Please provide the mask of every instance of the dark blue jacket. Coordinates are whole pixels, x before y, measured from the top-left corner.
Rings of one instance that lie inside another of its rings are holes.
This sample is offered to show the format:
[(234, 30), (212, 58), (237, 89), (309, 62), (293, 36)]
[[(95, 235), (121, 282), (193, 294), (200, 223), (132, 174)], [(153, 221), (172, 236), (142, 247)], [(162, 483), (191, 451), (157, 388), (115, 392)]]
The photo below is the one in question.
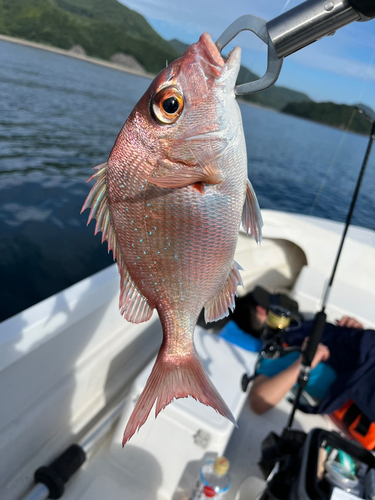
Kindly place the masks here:
[[(349, 400), (353, 400), (358, 407), (371, 421), (375, 423), (375, 330), (355, 330), (326, 323), (322, 337), (321, 342), (329, 348), (331, 354), (327, 363), (337, 372), (337, 379), (331, 386), (328, 393), (321, 401), (317, 407), (307, 407), (306, 411), (313, 413), (331, 413), (343, 406)], [(285, 341), (290, 345), (301, 345), (305, 337), (311, 335), (312, 321), (303, 323), (300, 329), (285, 334)]]

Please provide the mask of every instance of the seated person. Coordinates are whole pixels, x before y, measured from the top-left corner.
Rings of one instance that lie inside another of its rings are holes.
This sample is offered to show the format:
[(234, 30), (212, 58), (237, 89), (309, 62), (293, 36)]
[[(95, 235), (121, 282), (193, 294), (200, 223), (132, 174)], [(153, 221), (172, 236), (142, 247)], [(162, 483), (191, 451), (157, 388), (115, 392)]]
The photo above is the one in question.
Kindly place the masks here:
[[(314, 382), (311, 395), (318, 400), (318, 405), (305, 407), (304, 410), (313, 413), (332, 413), (343, 406), (348, 400), (352, 400), (357, 406), (371, 421), (375, 423), (375, 330), (365, 330), (362, 324), (354, 318), (344, 317), (334, 325), (326, 323), (319, 346), (312, 363), (311, 380)], [(261, 414), (276, 405), (293, 387), (297, 381), (300, 369), (301, 357), (300, 352), (293, 352), (279, 358), (273, 359), (262, 359), (256, 371), (256, 376), (250, 391), (250, 405), (256, 413)], [(263, 290), (264, 294), (252, 294), (252, 298), (247, 306), (248, 332), (255, 336), (260, 336), (267, 314), (267, 309), (273, 296)], [(299, 328), (288, 332), (284, 332), (284, 340), (290, 346), (299, 346), (303, 348), (312, 327), (313, 321), (303, 321)], [(243, 316), (245, 311), (239, 311), (236, 315)], [(235, 313), (232, 318), (236, 321)], [(305, 390), (309, 391), (309, 385)]]
[[(296, 350), (280, 358), (272, 359), (264, 359), (260, 362), (256, 372), (256, 376), (250, 392), (250, 403), (253, 410), (256, 414), (261, 414), (273, 407), (295, 386), (300, 372), (300, 367), (302, 359), (302, 354)], [(315, 404), (326, 396), (332, 384), (337, 379), (337, 374), (330, 364), (326, 363), (330, 357), (330, 351), (328, 347), (322, 343), (319, 343), (313, 360), (311, 364), (311, 370), (308, 384), (304, 391), (312, 398), (308, 401)], [(355, 328), (363, 330), (363, 325), (353, 318), (348, 317), (344, 317), (335, 323), (340, 326), (344, 327), (350, 324)], [(306, 337), (301, 347), (302, 351), (305, 347), (308, 339)]]

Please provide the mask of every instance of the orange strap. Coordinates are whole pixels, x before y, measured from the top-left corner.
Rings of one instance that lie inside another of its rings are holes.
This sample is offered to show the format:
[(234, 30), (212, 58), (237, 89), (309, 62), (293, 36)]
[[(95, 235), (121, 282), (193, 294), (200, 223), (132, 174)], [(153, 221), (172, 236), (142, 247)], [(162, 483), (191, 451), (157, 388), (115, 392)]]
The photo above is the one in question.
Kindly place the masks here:
[(375, 447), (375, 423), (371, 422), (360, 410), (354, 403), (350, 400), (341, 408), (333, 413), (333, 417), (343, 423), (344, 423), (348, 433), (365, 448), (372, 451)]

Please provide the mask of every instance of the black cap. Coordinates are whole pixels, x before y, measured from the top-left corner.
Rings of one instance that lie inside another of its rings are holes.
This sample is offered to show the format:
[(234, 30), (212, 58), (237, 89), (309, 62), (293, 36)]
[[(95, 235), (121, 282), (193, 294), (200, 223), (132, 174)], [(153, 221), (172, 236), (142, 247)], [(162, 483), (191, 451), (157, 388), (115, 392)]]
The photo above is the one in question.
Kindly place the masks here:
[(266, 309), (268, 309), (271, 303), (273, 303), (272, 298), (272, 294), (265, 289), (260, 286), (256, 286), (252, 292), (251, 293), (252, 297), (257, 305), (259, 305), (265, 308)]
[(252, 297), (256, 304), (261, 306), (267, 309), (272, 305), (278, 305), (283, 307), (288, 310), (293, 311), (298, 311), (298, 303), (285, 294), (281, 293), (272, 294), (262, 287), (257, 285), (251, 293)]

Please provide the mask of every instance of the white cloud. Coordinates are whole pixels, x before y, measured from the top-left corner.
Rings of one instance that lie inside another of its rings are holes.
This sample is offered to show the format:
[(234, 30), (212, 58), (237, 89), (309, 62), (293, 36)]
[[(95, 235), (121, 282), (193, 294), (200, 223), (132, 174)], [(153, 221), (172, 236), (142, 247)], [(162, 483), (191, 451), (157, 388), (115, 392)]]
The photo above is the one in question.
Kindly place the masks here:
[(329, 53), (325, 50), (322, 50), (316, 46), (307, 48), (290, 56), (297, 63), (303, 66), (316, 69), (322, 71), (327, 71), (348, 78), (353, 78), (375, 82), (375, 51), (369, 57), (368, 61), (363, 61), (337, 54)]
[(298, 4), (299, 2), (295, 0), (264, 0), (255, 2), (251, 5), (247, 0), (239, 0), (232, 2), (209, 0), (171, 0), (119, 0), (130, 8), (151, 19), (180, 26), (193, 24), (199, 32), (209, 31), (213, 37), (218, 37), (225, 28), (234, 20), (244, 14), (252, 14), (265, 19), (270, 20), (278, 15), (283, 11), (284, 7), (289, 9)]

